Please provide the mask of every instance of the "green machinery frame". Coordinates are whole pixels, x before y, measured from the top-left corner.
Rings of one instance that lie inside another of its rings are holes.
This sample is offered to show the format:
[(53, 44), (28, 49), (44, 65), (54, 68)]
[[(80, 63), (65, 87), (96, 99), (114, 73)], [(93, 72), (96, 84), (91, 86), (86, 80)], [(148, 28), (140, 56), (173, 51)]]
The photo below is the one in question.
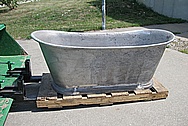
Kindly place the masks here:
[[(10, 99), (10, 95), (14, 95), (15, 93), (20, 94), (24, 94), (22, 81), (25, 73), (26, 74), (27, 74), (26, 78), (27, 80), (31, 75), (29, 65), (29, 60), (30, 58), (21, 46), (6, 32), (6, 28), (5, 24), (0, 24), (0, 125), (4, 125), (5, 121), (12, 104), (13, 100), (12, 96)], [(28, 78), (27, 77), (28, 76), (29, 76)]]

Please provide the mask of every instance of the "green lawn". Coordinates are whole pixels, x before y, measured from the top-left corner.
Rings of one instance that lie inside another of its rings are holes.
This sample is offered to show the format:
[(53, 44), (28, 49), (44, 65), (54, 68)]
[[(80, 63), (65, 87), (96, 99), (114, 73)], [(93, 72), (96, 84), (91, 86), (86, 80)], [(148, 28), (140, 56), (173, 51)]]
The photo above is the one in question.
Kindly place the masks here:
[[(30, 37), (30, 33), (36, 30), (44, 29), (48, 29), (68, 31), (78, 31), (101, 30), (101, 0), (39, 0), (41, 1), (32, 2), (24, 4), (19, 5), (16, 9), (9, 11), (7, 7), (0, 8), (0, 23), (5, 23), (7, 26), (7, 31), (16, 39), (22, 39)], [(178, 19), (169, 18), (158, 14), (146, 8), (142, 5), (140, 5), (133, 0), (107, 0), (107, 14), (106, 21), (107, 19), (106, 25), (107, 29), (117, 28), (121, 28), (135, 26), (141, 26), (154, 24), (171, 23), (176, 23), (185, 22), (185, 21)]]

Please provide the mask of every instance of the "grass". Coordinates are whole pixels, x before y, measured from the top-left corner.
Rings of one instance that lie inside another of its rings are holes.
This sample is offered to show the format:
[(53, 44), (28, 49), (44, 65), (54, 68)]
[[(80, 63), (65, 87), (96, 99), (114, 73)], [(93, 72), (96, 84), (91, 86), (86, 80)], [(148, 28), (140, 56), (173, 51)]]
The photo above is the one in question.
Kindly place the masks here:
[(185, 50), (178, 50), (183, 53), (188, 54), (188, 50), (184, 49)]
[[(19, 5), (15, 10), (9, 11), (7, 7), (0, 8), (0, 23), (5, 23), (7, 26), (7, 31), (16, 39), (22, 39), (29, 38), (32, 31), (43, 29), (48, 29), (68, 31), (80, 31), (101, 30), (101, 0), (42, 0)], [(158, 14), (154, 12), (150, 9), (148, 9), (143, 5), (138, 4), (135, 0), (108, 0), (106, 3), (107, 8), (106, 25), (107, 29), (118, 28), (122, 28), (136, 26), (142, 26), (155, 24), (176, 23), (185, 22), (184, 20), (171, 18)]]

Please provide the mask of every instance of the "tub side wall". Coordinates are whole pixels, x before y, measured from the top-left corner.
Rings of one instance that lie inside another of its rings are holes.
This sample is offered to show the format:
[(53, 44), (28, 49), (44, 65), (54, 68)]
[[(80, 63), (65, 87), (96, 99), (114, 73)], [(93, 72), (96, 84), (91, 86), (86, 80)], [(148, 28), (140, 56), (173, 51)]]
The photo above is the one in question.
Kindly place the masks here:
[(153, 76), (153, 75), (162, 55), (165, 48), (165, 45), (160, 46), (152, 47), (124, 49), (83, 49), (70, 49), (50, 46), (42, 44), (41, 43), (41, 47), (45, 58), (54, 80), (57, 85), (61, 87), (70, 88), (80, 86), (94, 86), (98, 85), (102, 86), (106, 86), (118, 84), (141, 84), (149, 82)]

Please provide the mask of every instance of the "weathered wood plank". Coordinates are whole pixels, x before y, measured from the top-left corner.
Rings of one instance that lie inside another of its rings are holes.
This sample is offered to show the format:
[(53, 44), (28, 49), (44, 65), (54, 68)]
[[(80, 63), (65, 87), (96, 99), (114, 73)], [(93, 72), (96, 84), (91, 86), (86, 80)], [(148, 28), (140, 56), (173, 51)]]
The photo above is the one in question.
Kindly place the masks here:
[(165, 92), (166, 93), (168, 93), (168, 91), (161, 83), (156, 80), (156, 78), (153, 78), (153, 82), (154, 82), (153, 86), (154, 88), (157, 92), (158, 93), (164, 92), (163, 93)]
[(151, 94), (153, 92), (149, 89), (144, 89), (146, 90), (136, 90), (134, 91), (136, 95), (141, 94)]
[(36, 103), (38, 108), (45, 108), (43, 107), (52, 108), (61, 108), (67, 106), (86, 105), (96, 104), (103, 105), (107, 105), (115, 103), (124, 102), (146, 101), (151, 100), (165, 99), (168, 95), (168, 90), (160, 83), (154, 78), (153, 80), (154, 84), (152, 88), (151, 89), (137, 90), (125, 92), (116, 92), (96, 94), (95, 93), (91, 94), (73, 95), (67, 96), (62, 95), (62, 97), (58, 97), (57, 93), (55, 92), (51, 86), (52, 80), (50, 76), (44, 74), (42, 80), (37, 99)]

